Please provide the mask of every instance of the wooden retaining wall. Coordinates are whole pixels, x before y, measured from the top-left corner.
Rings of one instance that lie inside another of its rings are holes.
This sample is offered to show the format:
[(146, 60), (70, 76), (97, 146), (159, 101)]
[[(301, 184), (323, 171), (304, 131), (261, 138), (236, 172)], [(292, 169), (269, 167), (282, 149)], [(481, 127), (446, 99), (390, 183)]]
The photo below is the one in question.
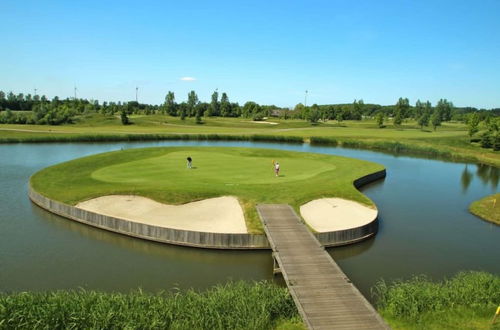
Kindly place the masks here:
[[(52, 200), (40, 194), (29, 185), (29, 197), (37, 205), (53, 213), (88, 225), (122, 234), (148, 240), (164, 243), (204, 248), (221, 249), (271, 249), (270, 244), (264, 234), (247, 234), (213, 233), (174, 229), (144, 224), (114, 217), (108, 216), (85, 210), (60, 202)], [(325, 246), (335, 246), (349, 244), (365, 239), (375, 234), (378, 229), (378, 222), (376, 218), (374, 221), (361, 227), (338, 231), (314, 234), (320, 243)], [(385, 169), (357, 179), (353, 183), (356, 188), (385, 177), (386, 173)]]
[[(378, 217), (375, 217), (372, 222), (359, 227), (336, 231), (319, 233), (314, 233), (314, 236), (317, 238), (321, 245), (330, 247), (351, 244), (368, 238), (376, 234), (378, 230)], [(386, 177), (386, 169), (367, 175), (358, 179), (353, 182), (353, 185), (358, 189), (362, 186)]]
[(29, 196), (32, 201), (39, 206), (51, 212), (70, 219), (92, 226), (122, 234), (148, 240), (165, 243), (195, 247), (218, 249), (270, 249), (269, 243), (265, 235), (217, 233), (201, 232), (167, 228), (144, 224), (104, 215), (81, 209), (75, 207), (70, 205), (55, 201), (43, 196), (37, 192), (30, 185), (29, 190)]

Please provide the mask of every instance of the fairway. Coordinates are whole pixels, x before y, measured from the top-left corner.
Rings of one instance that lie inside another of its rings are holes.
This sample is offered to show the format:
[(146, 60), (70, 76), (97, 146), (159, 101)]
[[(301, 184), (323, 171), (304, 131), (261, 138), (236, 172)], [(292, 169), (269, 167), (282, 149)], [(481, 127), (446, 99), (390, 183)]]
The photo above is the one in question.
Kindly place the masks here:
[[(354, 188), (353, 181), (360, 177), (382, 170), (382, 166), (374, 163), (337, 156), (266, 149), (206, 147), (166, 147), (164, 148), (130, 149), (101, 154), (74, 160), (47, 168), (35, 174), (30, 181), (34, 189), (49, 198), (73, 205), (86, 200), (107, 195), (134, 195), (147, 197), (159, 202), (171, 204), (181, 204), (204, 199), (225, 196), (233, 196), (237, 197), (244, 211), (248, 229), (252, 232), (262, 232), (255, 210), (256, 203), (285, 203), (291, 205), (298, 210), (299, 206), (311, 200), (327, 197), (338, 197), (356, 201), (369, 206), (374, 205), (369, 199)], [(273, 161), (281, 163), (280, 175), (276, 177), (273, 168)], [(189, 155), (193, 160), (193, 168), (188, 170), (186, 159)]]

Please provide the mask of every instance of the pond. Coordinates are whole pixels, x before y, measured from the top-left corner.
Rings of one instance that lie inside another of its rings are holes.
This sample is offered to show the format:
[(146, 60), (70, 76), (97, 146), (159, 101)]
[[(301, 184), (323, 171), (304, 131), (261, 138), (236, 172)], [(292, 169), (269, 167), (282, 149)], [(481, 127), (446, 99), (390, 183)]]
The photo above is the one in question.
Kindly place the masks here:
[(380, 227), (377, 235), (373, 238), (357, 244), (328, 250), (343, 270), (366, 297), (370, 300), (370, 288), (381, 278), (388, 280), (409, 277), (414, 274), (426, 274), (435, 280), (449, 277), (461, 270), (481, 270), (500, 274), (500, 227), (480, 220), (466, 210), (470, 202), (496, 192), (500, 177), (500, 169), (492, 167), (399, 156), (360, 150), (300, 145), (242, 142), (167, 141), (163, 142), (133, 143), (9, 144), (0, 146), (0, 291), (9, 292), (14, 291), (66, 289), (80, 288), (126, 292), (139, 288), (150, 291), (193, 288), (202, 290), (215, 284), (235, 280), (282, 280), (272, 276), (272, 260), (270, 251), (225, 251), (188, 248), (154, 243), (115, 234), (64, 219), (41, 209), (31, 203), (27, 196), (28, 179), (31, 175), (42, 168), (71, 159), (112, 150), (153, 146), (214, 146), (271, 148), (340, 155), (377, 162), (387, 167), (387, 178), (362, 188), (363, 192), (375, 202), (379, 210)]

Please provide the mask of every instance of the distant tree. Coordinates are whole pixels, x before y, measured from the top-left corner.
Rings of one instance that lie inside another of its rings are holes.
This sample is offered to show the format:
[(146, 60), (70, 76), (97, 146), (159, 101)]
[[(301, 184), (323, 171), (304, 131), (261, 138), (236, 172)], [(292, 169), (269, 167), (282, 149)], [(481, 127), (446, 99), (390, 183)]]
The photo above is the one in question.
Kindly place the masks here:
[(414, 114), (413, 112), (413, 117), (417, 120), (422, 117), (424, 110), (424, 104), (419, 100), (417, 100), (415, 105)]
[(130, 123), (128, 116), (125, 110), (122, 110), (121, 113), (121, 119), (122, 125), (129, 125)]
[(383, 128), (384, 126), (384, 113), (381, 111), (379, 111), (376, 115), (376, 121), (379, 128)]
[(362, 113), (364, 105), (364, 104), (363, 100), (358, 100), (360, 101), (354, 100), (352, 109), (351, 116), (350, 116), (352, 120), (361, 120), (362, 118)]
[(341, 108), (339, 109), (338, 110), (336, 114), (336, 119), (338, 123), (339, 126), (344, 119), (344, 112), (342, 108)]
[(241, 112), (242, 110), (242, 116), (246, 118), (250, 118), (253, 117), (254, 114), (260, 113), (261, 110), (259, 105), (256, 103), (252, 101), (247, 101), (243, 106)]
[(211, 101), (210, 106), (208, 110), (208, 116), (218, 116), (219, 114), (219, 109), (218, 94), (217, 90), (215, 91), (214, 91), (211, 97)]
[(230, 117), (231, 115), (231, 105), (228, 98), (227, 94), (224, 92), (223, 92), (221, 97), (220, 106), (220, 115), (223, 117)]
[(432, 114), (430, 118), (430, 121), (432, 125), (434, 131), (436, 130), (438, 126), (441, 126), (441, 116), (440, 111), (436, 108)]
[(308, 115), (308, 119), (311, 123), (312, 124), (317, 124), (317, 123), (320, 118), (320, 112), (319, 108), (317, 104), (313, 104), (311, 107), (311, 108)]
[(196, 114), (196, 107), (198, 103), (199, 102), (198, 97), (194, 90), (193, 90), (188, 93), (188, 97), (187, 106), (188, 107), (187, 111), (187, 115), (190, 117), (195, 116)]
[(395, 114), (397, 115), (398, 111), (400, 115), (402, 120), (408, 118), (408, 117), (410, 113), (410, 106), (408, 98), (404, 98), (400, 97), (395, 107)]
[(185, 120), (186, 116), (187, 116), (188, 108), (188, 104), (186, 102), (182, 102), (182, 103), (178, 105), (178, 113), (180, 117), (181, 120)]
[(437, 108), (440, 115), (440, 120), (443, 121), (447, 121), (451, 120), (453, 104), (445, 99), (440, 99), (437, 104), (436, 107)]
[(172, 116), (176, 116), (177, 115), (176, 111), (176, 107), (175, 98), (174, 92), (169, 91), (166, 96), (164, 106), (166, 113)]
[(206, 103), (198, 103), (195, 109), (196, 113), (196, 124), (201, 124), (203, 123), (202, 118), (203, 115), (206, 110), (208, 109), (209, 105)]
[(403, 118), (402, 114), (402, 110), (399, 108), (397, 108), (395, 114), (393, 121), (393, 122), (395, 126), (400, 127), (402, 123)]
[(418, 119), (418, 124), (421, 128), (422, 129), (426, 126), (430, 125), (429, 124), (430, 117), (428, 113), (424, 112), (423, 112)]
[(480, 119), (478, 114), (476, 113), (470, 113), (468, 117), (467, 124), (469, 137), (472, 138), (473, 135), (479, 131), (479, 127)]

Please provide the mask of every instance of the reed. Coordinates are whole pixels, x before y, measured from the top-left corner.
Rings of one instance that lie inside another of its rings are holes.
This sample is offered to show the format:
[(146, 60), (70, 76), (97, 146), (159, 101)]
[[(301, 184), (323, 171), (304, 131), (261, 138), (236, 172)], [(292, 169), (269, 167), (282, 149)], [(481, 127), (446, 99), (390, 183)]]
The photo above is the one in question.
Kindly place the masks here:
[(291, 297), (287, 289), (268, 282), (249, 283), (240, 281), (216, 286), (205, 292), (197, 292), (193, 290), (183, 292), (150, 294), (139, 290), (127, 294), (121, 293), (108, 293), (82, 290), (72, 291), (38, 292), (27, 292), (11, 294), (0, 294), (0, 329), (14, 329), (18, 328), (35, 329), (73, 329), (77, 328), (102, 329), (273, 329), (282, 323), (302, 328), (302, 323)]
[(419, 321), (423, 315), (431, 313), (440, 315), (458, 308), (469, 309), (494, 309), (500, 301), (500, 276), (487, 273), (470, 271), (471, 272), (460, 272), (452, 278), (439, 283), (434, 283), (424, 276), (416, 276), (407, 281), (397, 281), (391, 284), (381, 281), (372, 289), (372, 294), (376, 297), (378, 309), (386, 317), (411, 321)]

